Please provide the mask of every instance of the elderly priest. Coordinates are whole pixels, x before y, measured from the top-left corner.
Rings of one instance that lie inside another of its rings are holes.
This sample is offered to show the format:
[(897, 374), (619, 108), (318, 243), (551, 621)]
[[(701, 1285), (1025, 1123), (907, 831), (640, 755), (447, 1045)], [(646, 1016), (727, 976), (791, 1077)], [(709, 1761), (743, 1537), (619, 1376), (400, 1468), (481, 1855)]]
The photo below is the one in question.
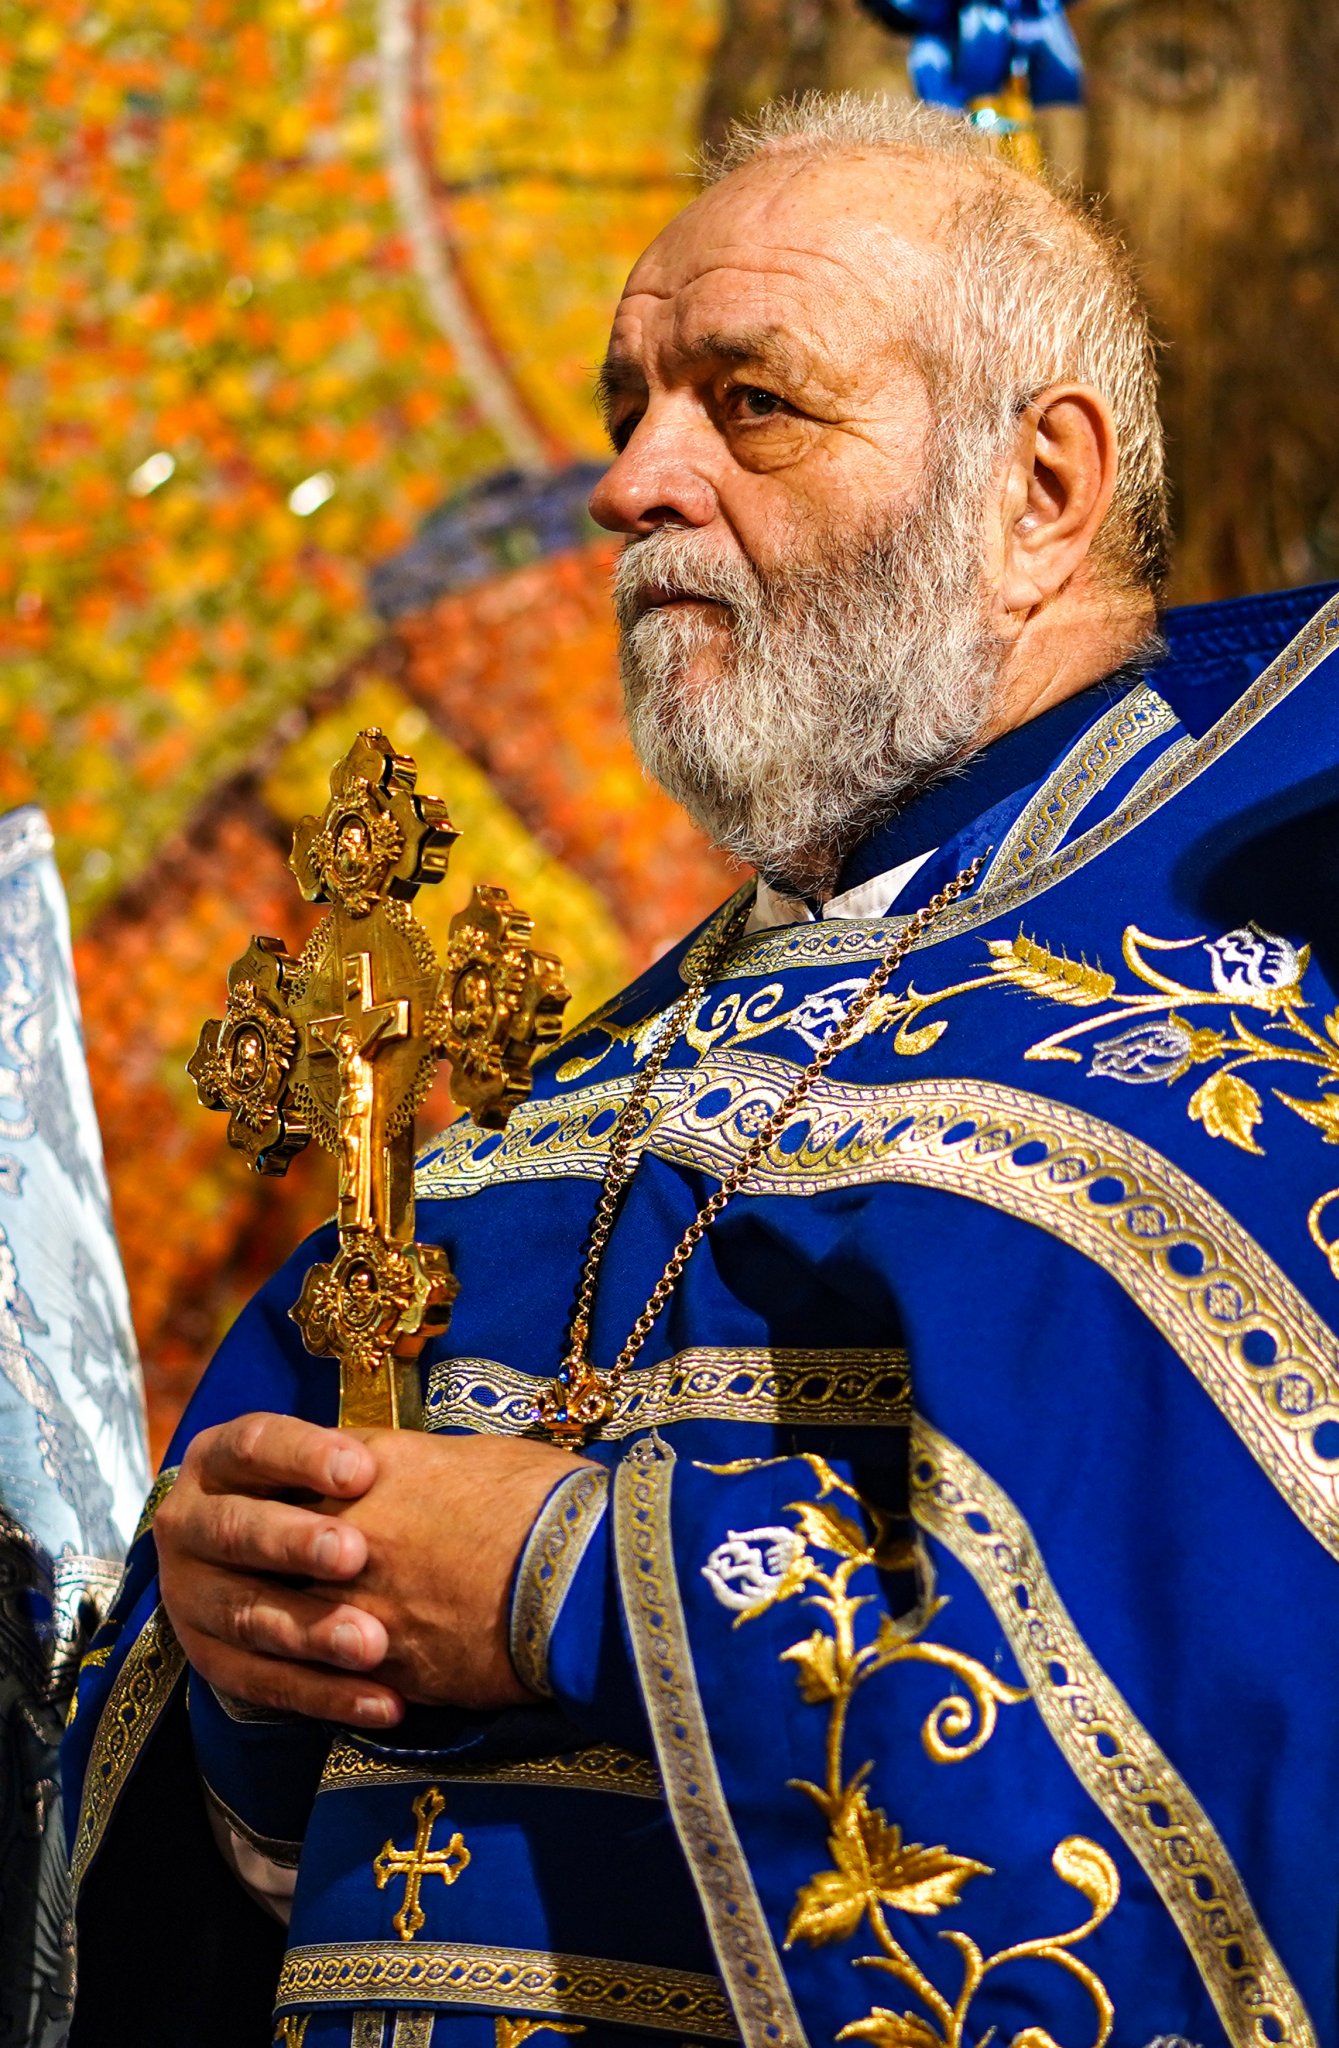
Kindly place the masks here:
[(451, 1332), (425, 1355), (426, 1432), (336, 1433), (333, 1372), (304, 1351), (286, 1310), (334, 1233), (316, 1236), (240, 1318), (191, 1405), (82, 1689), (68, 1755), (82, 1969), (75, 2047), (514, 2048), (521, 2043), (998, 2048), (1339, 2048), (1339, 1159), (1338, 603), (1316, 591), (1157, 616), (1167, 537), (1151, 343), (1125, 258), (1094, 219), (986, 152), (951, 118), (822, 100), (775, 112), (731, 141), (705, 188), (639, 260), (618, 308), (602, 386), (614, 456), (591, 507), (625, 542), (615, 586), (630, 725), (645, 765), (757, 878), (549, 1058), (504, 1136), (456, 1124), (420, 1162), (420, 1233), (446, 1248), (463, 1287)]

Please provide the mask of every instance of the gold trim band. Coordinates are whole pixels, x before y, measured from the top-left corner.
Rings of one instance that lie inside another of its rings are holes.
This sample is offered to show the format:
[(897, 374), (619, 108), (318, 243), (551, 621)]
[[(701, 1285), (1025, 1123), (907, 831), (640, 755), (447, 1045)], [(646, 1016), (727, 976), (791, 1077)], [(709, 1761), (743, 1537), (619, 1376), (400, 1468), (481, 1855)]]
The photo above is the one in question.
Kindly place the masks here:
[[(645, 1429), (689, 1421), (725, 1421), (796, 1427), (905, 1427), (911, 1418), (908, 1358), (903, 1349), (855, 1348), (814, 1349), (695, 1347), (628, 1374), (615, 1393), (615, 1414), (601, 1429), (602, 1439), (619, 1439)], [(432, 1366), (425, 1401), (425, 1425), (430, 1429), (466, 1427), (478, 1433), (517, 1435), (535, 1427), (535, 1403), (544, 1381), (494, 1360), (456, 1357)]]
[(1011, 825), (983, 878), (983, 891), (1008, 880), (1024, 877), (1037, 861), (1052, 853), (1072, 829), (1076, 820), (1122, 768), (1154, 740), (1174, 729), (1179, 724), (1170, 706), (1145, 682), (1109, 707), (1107, 716), (1083, 733)]
[(552, 1789), (594, 1791), (660, 1800), (664, 1791), (654, 1762), (607, 1743), (555, 1756), (505, 1762), (487, 1762), (472, 1766), (447, 1759), (433, 1759), (433, 1771), (380, 1761), (350, 1741), (336, 1737), (330, 1750), (320, 1783), (321, 1792), (372, 1787), (438, 1784), (534, 1785)]
[[(751, 1194), (804, 1196), (830, 1189), (898, 1182), (939, 1188), (986, 1204), (1047, 1231), (1108, 1271), (1185, 1362), (1265, 1474), (1316, 1539), (1339, 1559), (1339, 1466), (1314, 1450), (1319, 1425), (1339, 1419), (1339, 1342), (1296, 1287), (1235, 1218), (1189, 1175), (1136, 1137), (1069, 1105), (996, 1082), (936, 1078), (889, 1084), (815, 1083), (803, 1112), (752, 1173)], [(645, 1147), (670, 1162), (723, 1178), (794, 1079), (791, 1062), (740, 1050), (665, 1073), (653, 1092), (654, 1122)], [(524, 1129), (495, 1156), (497, 1178), (524, 1177), (534, 1150), (547, 1149), (549, 1170), (596, 1171), (590, 1126), (627, 1088), (618, 1082), (587, 1090), (570, 1126), (547, 1104), (555, 1131), (537, 1149)]]
[(807, 2041), (729, 1811), (710, 1744), (675, 1573), (669, 1505), (675, 1456), (659, 1439), (647, 1438), (634, 1445), (617, 1469), (615, 1483), (615, 1540), (621, 1589), (644, 1699), (672, 1817), (698, 1891), (711, 1940), (746, 2048), (807, 2048)]
[(163, 1469), (155, 1479), (140, 1514), (129, 1548), (133, 1548), (152, 1526), (162, 1502), (175, 1483), (180, 1471), (180, 1465)]
[(587, 1465), (569, 1473), (548, 1496), (526, 1542), (517, 1567), (509, 1626), (509, 1648), (513, 1666), (522, 1683), (540, 1697), (552, 1697), (548, 1668), (550, 1639), (588, 1546), (604, 1518), (608, 1502), (609, 1474), (605, 1468)]
[(378, 2000), (393, 2005), (471, 2006), (600, 2021), (729, 2041), (738, 2039), (720, 1983), (706, 1975), (658, 1966), (528, 1950), (471, 1945), (416, 1942), (412, 1944), (352, 1943), (290, 1949), (285, 1958), (276, 1995), (276, 2009)]
[(1069, 1767), (1140, 1864), (1179, 1929), (1235, 2048), (1318, 2048), (1311, 2021), (1261, 1925), (1230, 1857), (1210, 1819), (1079, 1636), (1040, 1558), (1031, 1530), (1011, 1500), (962, 1449), (920, 1420), (914, 1426), (912, 1459), (913, 1513), (920, 1526), (949, 1549), (976, 1581), (1001, 1626), (1046, 1726)]
[(186, 1667), (185, 1658), (162, 1606), (155, 1609), (129, 1650), (104, 1705), (93, 1741), (85, 1775), (82, 1800), (71, 1862), (73, 1888), (77, 1892), (100, 1845), (113, 1810), (143, 1748)]

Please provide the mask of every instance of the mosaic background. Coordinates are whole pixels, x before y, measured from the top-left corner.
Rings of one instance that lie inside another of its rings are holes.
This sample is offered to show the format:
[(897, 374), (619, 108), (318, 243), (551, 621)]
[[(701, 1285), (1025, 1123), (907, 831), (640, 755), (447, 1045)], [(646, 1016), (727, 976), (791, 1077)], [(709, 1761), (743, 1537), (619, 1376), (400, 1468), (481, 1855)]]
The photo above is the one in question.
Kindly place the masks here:
[[(47, 0), (41, 10), (0, 0), (0, 377), (0, 731), (0, 809), (38, 796), (54, 821), (76, 926), (86, 1034), (159, 1445), (236, 1305), (329, 1205), (330, 1166), (308, 1154), (281, 1184), (249, 1179), (182, 1072), (202, 1016), (218, 1009), (225, 968), (254, 929), (302, 941), (307, 919), (283, 864), (293, 819), (321, 803), (326, 769), (359, 724), (380, 723), (421, 762), (421, 787), (447, 795), (462, 835), (445, 888), (418, 901), (438, 931), (476, 878), (506, 882), (568, 966), (576, 1013), (601, 999), (725, 892), (725, 869), (641, 777), (619, 731), (607, 580), (612, 551), (583, 513), (601, 449), (587, 395), (613, 301), (634, 256), (689, 192), (685, 171), (698, 141), (773, 92), (814, 84), (904, 90), (902, 51), (848, 0)], [(1110, 197), (1143, 260), (1163, 334), (1181, 539), (1177, 595), (1192, 598), (1339, 573), (1339, 501), (1334, 488), (1338, 146), (1322, 83), (1339, 75), (1339, 18), (1298, 0), (1081, 0), (1074, 17), (1090, 70), (1090, 111), (1049, 123), (1051, 153)]]

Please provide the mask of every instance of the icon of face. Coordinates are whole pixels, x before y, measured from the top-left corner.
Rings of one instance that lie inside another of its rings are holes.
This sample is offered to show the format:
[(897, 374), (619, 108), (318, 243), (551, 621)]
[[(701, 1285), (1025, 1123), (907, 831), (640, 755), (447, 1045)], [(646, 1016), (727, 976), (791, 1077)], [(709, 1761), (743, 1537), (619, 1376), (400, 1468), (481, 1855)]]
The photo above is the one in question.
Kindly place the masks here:
[(346, 1283), (346, 1314), (349, 1322), (356, 1328), (365, 1328), (376, 1319), (378, 1308), (376, 1278), (370, 1267), (359, 1263), (350, 1270)]
[(263, 1077), (266, 1061), (265, 1041), (259, 1030), (253, 1025), (246, 1025), (233, 1036), (229, 1054), (229, 1069), (232, 1081), (239, 1091), (247, 1092), (256, 1087)]
[(494, 996), (490, 978), (482, 968), (472, 967), (461, 974), (455, 984), (452, 996), (452, 1022), (461, 1038), (485, 1031), (491, 1022), (494, 1010)]
[(361, 878), (367, 870), (371, 849), (370, 834), (365, 820), (356, 815), (346, 815), (340, 822), (335, 833), (333, 867), (341, 880), (352, 881)]

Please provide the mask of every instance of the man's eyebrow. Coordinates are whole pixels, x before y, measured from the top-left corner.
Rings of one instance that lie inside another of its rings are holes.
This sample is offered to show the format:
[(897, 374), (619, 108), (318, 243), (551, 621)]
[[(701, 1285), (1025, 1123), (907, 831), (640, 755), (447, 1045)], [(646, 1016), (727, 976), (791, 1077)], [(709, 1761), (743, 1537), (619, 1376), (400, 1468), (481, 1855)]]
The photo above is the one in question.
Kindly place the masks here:
[[(717, 363), (738, 366), (754, 365), (785, 376), (798, 377), (803, 374), (806, 359), (793, 334), (776, 324), (729, 331), (711, 329), (676, 347), (674, 354), (690, 368)], [(596, 400), (602, 415), (607, 419), (617, 399), (626, 395), (643, 393), (646, 387), (645, 371), (636, 357), (611, 352), (596, 375)]]
[(622, 396), (643, 391), (645, 387), (645, 375), (638, 361), (633, 356), (610, 353), (601, 365), (595, 377), (595, 396), (597, 409), (607, 425), (616, 400)]
[(753, 363), (769, 367), (783, 373), (797, 373), (802, 369), (805, 357), (792, 332), (777, 324), (732, 330), (709, 330), (682, 345), (678, 351), (686, 362), (695, 365), (711, 362), (719, 362), (738, 366)]

